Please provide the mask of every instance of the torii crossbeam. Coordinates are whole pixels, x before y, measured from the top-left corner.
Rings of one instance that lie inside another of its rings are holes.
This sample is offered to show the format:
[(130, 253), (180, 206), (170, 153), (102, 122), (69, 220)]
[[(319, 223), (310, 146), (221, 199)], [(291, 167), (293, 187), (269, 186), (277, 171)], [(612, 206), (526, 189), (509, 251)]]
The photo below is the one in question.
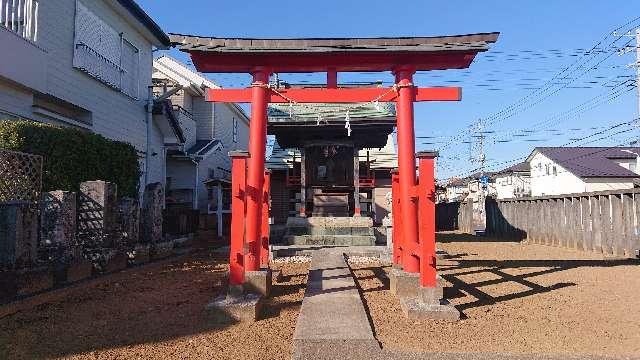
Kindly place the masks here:
[[(378, 101), (396, 101), (399, 181), (399, 205), (402, 216), (401, 233), (403, 248), (401, 263), (405, 272), (420, 273), (422, 286), (435, 286), (435, 254), (419, 254), (419, 237), (425, 242), (435, 242), (435, 227), (429, 224), (423, 231), (428, 233), (419, 236), (417, 193), (421, 191), (417, 186), (413, 103), (417, 101), (460, 101), (461, 88), (416, 88), (413, 83), (413, 74), (418, 71), (468, 68), (478, 52), (488, 51), (488, 46), (497, 40), (499, 33), (436, 37), (312, 39), (262, 39), (216, 38), (171, 34), (171, 39), (181, 50), (189, 53), (197, 70), (203, 72), (234, 73), (251, 73), (254, 79), (249, 89), (211, 89), (207, 100), (217, 102), (251, 102), (251, 116), (248, 167), (246, 186), (246, 222), (236, 222), (238, 229), (232, 231), (232, 249), (244, 249), (239, 245), (246, 241), (247, 253), (231, 253), (232, 265), (244, 260), (244, 269), (251, 271), (259, 270), (263, 187), (265, 179), (265, 162), (268, 103), (344, 103)], [(340, 72), (365, 72), (393, 71), (396, 81), (392, 90), (377, 88), (338, 88), (336, 75)], [(275, 73), (327, 72), (327, 89), (269, 89), (269, 76)], [(430, 154), (423, 163), (425, 168), (433, 167), (433, 158)], [(238, 284), (242, 281), (242, 276), (230, 276), (230, 284)], [(435, 244), (423, 244), (424, 251), (433, 252)], [(424, 170), (429, 178), (424, 184), (432, 184), (433, 172)], [(433, 212), (427, 209), (426, 214), (433, 218)], [(241, 188), (237, 196), (245, 196)], [(430, 266), (432, 271), (420, 271)]]

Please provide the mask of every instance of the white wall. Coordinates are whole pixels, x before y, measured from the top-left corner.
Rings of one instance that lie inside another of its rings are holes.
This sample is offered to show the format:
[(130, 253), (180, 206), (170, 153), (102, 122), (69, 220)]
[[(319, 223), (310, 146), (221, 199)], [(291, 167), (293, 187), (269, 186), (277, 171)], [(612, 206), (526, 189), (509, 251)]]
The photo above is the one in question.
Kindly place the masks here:
[[(138, 25), (129, 23), (112, 8), (108, 1), (94, 0), (80, 0), (87, 8), (117, 31), (124, 33), (125, 37), (140, 50), (139, 87), (140, 100), (135, 100), (120, 92), (110, 88), (83, 72), (73, 67), (75, 16), (75, 0), (39, 1), (39, 36), (37, 44), (46, 54), (46, 76), (44, 92), (87, 110), (91, 112), (91, 123), (87, 129), (111, 139), (127, 142), (134, 146), (143, 157), (146, 150), (146, 119), (145, 106), (147, 87), (151, 85), (152, 63), (152, 43), (137, 30)], [(20, 115), (33, 120), (60, 124), (60, 122), (36, 113), (31, 110), (33, 90), (28, 88), (7, 90), (7, 81), (0, 78), (0, 110)], [(153, 128), (151, 136), (151, 146), (150, 153), (157, 152), (151, 159), (150, 182), (164, 182), (164, 153), (162, 137), (157, 128)], [(0, 42), (0, 48), (7, 49), (6, 44)]]
[(509, 173), (502, 175), (496, 177), (495, 182), (495, 186), (497, 197), (497, 199), (503, 199), (512, 198), (516, 197), (516, 193), (530, 193), (530, 184), (531, 182), (530, 177), (522, 174)]
[[(574, 175), (541, 153), (536, 153), (531, 160), (531, 196), (553, 195), (600, 191), (633, 188), (633, 183), (630, 179), (618, 178), (589, 178), (583, 179)], [(545, 165), (549, 165), (550, 170), (548, 175), (546, 171)], [(555, 176), (553, 170), (554, 165), (556, 169)]]
[[(215, 103), (214, 130), (214, 137), (222, 142), (224, 149), (226, 152), (234, 150), (248, 150), (249, 136), (249, 124), (232, 104), (220, 103)], [(233, 118), (238, 122), (238, 137), (237, 142), (233, 142)]]

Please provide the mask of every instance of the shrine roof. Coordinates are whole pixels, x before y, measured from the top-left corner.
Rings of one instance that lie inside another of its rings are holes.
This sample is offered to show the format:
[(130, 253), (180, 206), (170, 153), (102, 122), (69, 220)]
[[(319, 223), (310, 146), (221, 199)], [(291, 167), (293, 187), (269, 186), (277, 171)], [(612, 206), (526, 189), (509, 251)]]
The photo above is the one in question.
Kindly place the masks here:
[(488, 50), (488, 44), (496, 42), (499, 35), (498, 32), (461, 35), (421, 37), (387, 37), (365, 38), (299, 38), (279, 39), (273, 38), (269, 39), (251, 38), (226, 38), (208, 37), (170, 33), (170, 38), (173, 44), (178, 46), (181, 51), (228, 52), (284, 52), (288, 53), (301, 52), (356, 52), (360, 51), (393, 52), (458, 51), (484, 51)]
[(390, 103), (382, 102), (377, 104), (369, 103), (359, 103), (346, 105), (339, 103), (322, 103), (294, 104), (290, 105), (285, 103), (281, 104), (271, 103), (268, 108), (268, 119), (269, 123), (287, 123), (310, 122), (316, 122), (319, 114), (322, 120), (337, 120), (344, 121), (346, 116), (347, 109), (349, 109), (349, 116), (352, 121), (364, 120), (391, 120), (395, 121), (395, 103)]

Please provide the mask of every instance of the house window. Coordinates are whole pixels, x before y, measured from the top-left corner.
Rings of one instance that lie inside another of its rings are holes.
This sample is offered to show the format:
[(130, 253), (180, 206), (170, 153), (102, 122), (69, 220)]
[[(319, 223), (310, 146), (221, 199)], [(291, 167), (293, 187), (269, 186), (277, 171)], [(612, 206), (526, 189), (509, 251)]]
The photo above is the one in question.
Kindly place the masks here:
[(549, 164), (545, 164), (545, 171), (546, 175), (550, 175), (550, 168)]
[(235, 118), (233, 118), (233, 142), (236, 143), (238, 142), (238, 120)]
[(555, 165), (553, 167), (553, 175), (556, 176), (557, 176), (557, 169)]
[(512, 177), (510, 176), (508, 176), (507, 179), (507, 185), (512, 185), (513, 181)]
[(121, 69), (120, 90), (127, 95), (133, 98), (139, 98), (139, 55), (140, 53), (138, 48), (125, 39), (121, 37)]
[(76, 1), (75, 32), (73, 66), (108, 86), (134, 98), (138, 98), (139, 60), (139, 49), (130, 42), (124, 38), (123, 34), (118, 32), (93, 13), (79, 1)]
[(36, 42), (38, 35), (38, 16), (39, 0), (0, 0), (0, 25), (29, 41)]

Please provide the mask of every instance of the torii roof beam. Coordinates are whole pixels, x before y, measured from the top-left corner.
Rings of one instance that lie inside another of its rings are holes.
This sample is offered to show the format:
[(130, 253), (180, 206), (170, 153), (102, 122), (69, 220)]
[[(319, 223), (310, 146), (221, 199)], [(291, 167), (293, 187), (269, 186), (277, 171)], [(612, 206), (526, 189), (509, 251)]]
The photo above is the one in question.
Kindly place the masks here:
[(373, 38), (284, 39), (215, 38), (176, 34), (170, 34), (171, 41), (182, 51), (190, 53), (195, 66), (200, 72), (235, 73), (252, 73), (256, 66), (266, 67), (273, 72), (285, 73), (290, 72), (376, 72), (393, 70), (400, 66), (412, 68), (416, 71), (420, 71), (465, 68), (469, 66), (477, 53), (488, 50), (488, 46), (497, 40), (499, 33), (483, 33), (479, 34), (429, 37)]

